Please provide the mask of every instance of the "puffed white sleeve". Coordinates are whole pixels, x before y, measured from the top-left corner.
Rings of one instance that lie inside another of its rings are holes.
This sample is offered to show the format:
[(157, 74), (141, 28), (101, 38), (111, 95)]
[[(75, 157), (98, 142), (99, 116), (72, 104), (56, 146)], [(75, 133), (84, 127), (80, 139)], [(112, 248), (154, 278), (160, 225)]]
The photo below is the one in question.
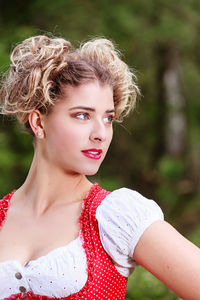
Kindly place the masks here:
[(96, 214), (101, 242), (105, 250), (111, 258), (118, 271), (124, 276), (128, 277), (133, 271), (137, 264), (133, 259), (134, 250), (140, 238), (146, 229), (154, 222), (158, 220), (163, 220), (164, 218), (162, 211), (155, 201), (147, 199), (138, 192), (126, 188), (122, 188), (112, 192), (105, 198), (97, 209)]

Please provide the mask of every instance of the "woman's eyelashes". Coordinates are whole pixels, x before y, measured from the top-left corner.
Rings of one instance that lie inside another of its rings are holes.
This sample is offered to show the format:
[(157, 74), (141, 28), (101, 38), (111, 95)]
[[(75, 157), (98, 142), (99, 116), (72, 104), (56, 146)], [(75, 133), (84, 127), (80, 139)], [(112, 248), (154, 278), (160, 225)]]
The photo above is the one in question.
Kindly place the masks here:
[[(80, 113), (76, 113), (76, 114), (72, 116), (74, 117), (81, 120), (90, 120), (93, 116), (86, 112), (78, 112)], [(103, 117), (104, 122), (107, 124), (112, 124), (113, 120), (114, 122), (115, 116), (112, 114), (108, 115), (105, 115), (107, 116)]]
[(114, 115), (108, 115), (104, 118), (105, 122), (105, 123), (112, 124), (114, 120)]
[(77, 118), (82, 120), (86, 120), (90, 119), (90, 117), (89, 113), (83, 112), (79, 113), (78, 113), (74, 116)]

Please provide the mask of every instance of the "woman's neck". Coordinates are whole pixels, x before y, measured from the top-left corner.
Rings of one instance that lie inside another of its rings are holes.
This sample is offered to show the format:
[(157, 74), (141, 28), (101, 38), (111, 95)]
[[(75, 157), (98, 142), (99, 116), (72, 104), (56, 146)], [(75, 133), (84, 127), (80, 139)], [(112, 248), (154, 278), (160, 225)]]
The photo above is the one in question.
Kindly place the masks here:
[(29, 172), (26, 179), (24, 183), (16, 192), (16, 198), (18, 195), (21, 201), (26, 201), (26, 205), (30, 205), (30, 207), (34, 214), (40, 215), (46, 212), (50, 207), (65, 203), (71, 202), (75, 202), (82, 199), (87, 192), (90, 188), (92, 184), (84, 175), (80, 174), (69, 174), (61, 170), (50, 164), (42, 158), (37, 157), (37, 153), (35, 153)]

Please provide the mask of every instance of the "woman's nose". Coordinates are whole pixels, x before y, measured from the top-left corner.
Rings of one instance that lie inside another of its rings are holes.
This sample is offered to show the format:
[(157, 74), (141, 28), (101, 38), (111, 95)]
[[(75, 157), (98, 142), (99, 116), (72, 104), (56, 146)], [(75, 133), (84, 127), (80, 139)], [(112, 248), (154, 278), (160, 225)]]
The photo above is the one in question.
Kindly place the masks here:
[(104, 123), (100, 121), (96, 121), (93, 125), (90, 136), (90, 139), (93, 141), (97, 141), (104, 142), (106, 139), (106, 128)]

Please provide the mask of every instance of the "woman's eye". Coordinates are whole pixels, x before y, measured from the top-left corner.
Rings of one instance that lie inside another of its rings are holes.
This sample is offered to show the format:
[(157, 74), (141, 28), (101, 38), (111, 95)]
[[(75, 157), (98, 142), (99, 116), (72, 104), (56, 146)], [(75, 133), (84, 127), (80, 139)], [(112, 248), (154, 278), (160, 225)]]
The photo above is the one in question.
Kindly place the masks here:
[(80, 113), (76, 114), (76, 116), (78, 119), (85, 120), (89, 119), (89, 114), (87, 113)]
[(114, 120), (114, 116), (112, 115), (108, 115), (110, 116), (106, 116), (104, 119), (106, 123), (112, 123)]

